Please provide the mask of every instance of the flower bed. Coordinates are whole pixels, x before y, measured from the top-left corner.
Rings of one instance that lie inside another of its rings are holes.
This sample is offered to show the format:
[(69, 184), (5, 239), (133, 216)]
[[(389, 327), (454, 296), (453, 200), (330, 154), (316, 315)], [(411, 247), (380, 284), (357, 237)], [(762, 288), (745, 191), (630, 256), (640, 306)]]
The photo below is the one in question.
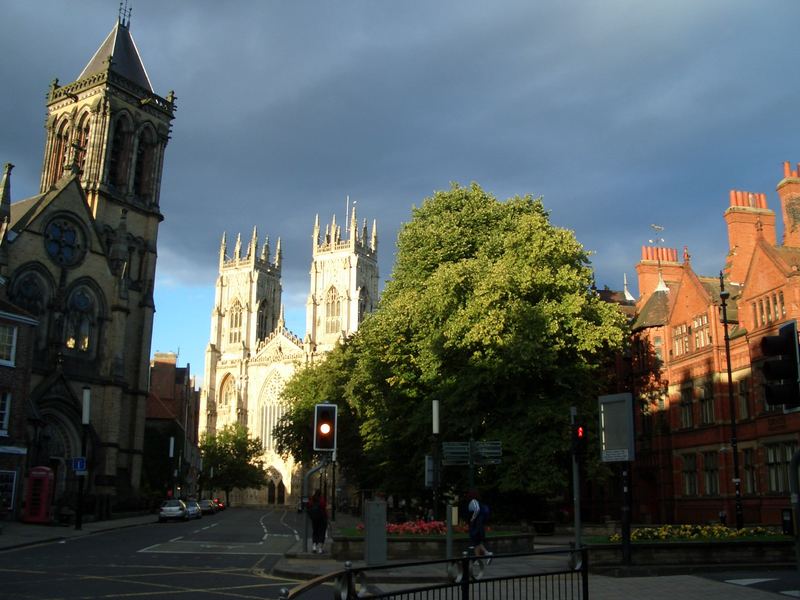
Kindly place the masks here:
[[(681, 541), (734, 541), (738, 539), (771, 538), (779, 539), (783, 534), (775, 529), (763, 527), (757, 527), (743, 528), (739, 530), (719, 524), (713, 525), (666, 525), (658, 527), (646, 527), (636, 528), (631, 531), (631, 541), (638, 542)], [(609, 536), (609, 543), (621, 543), (621, 536), (618, 532)]]
[[(447, 528), (445, 521), (430, 521), (419, 520), (415, 521), (408, 521), (400, 524), (386, 523), (386, 529), (387, 535), (420, 535), (441, 536), (446, 535)], [(463, 534), (467, 532), (468, 528), (465, 524), (458, 524), (452, 528), (455, 533)], [(365, 527), (363, 523), (359, 523), (356, 527), (359, 532), (363, 533)], [(488, 527), (486, 527), (487, 532), (492, 530)]]

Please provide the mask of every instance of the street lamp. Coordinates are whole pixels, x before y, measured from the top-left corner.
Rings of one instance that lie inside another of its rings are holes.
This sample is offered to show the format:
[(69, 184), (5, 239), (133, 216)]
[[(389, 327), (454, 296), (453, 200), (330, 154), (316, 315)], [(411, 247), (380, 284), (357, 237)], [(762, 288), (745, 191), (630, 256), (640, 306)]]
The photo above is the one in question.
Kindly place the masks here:
[(725, 290), (723, 275), (720, 271), (720, 295), (722, 314), (727, 370), (729, 404), (731, 423), (731, 448), (733, 456), (734, 483), (735, 489), (735, 516), (737, 529), (743, 529), (743, 511), (741, 497), (741, 483), (739, 475), (739, 465), (736, 423), (736, 411), (733, 387), (729, 330), (728, 332), (727, 301), (731, 293)]
[[(88, 386), (83, 386), (81, 426), (81, 457), (86, 462), (87, 431), (90, 420), (91, 394), (91, 388)], [(88, 462), (85, 466), (83, 473), (79, 474), (77, 506), (76, 509), (75, 530), (82, 530), (83, 510), (83, 500), (85, 481), (88, 475)]]

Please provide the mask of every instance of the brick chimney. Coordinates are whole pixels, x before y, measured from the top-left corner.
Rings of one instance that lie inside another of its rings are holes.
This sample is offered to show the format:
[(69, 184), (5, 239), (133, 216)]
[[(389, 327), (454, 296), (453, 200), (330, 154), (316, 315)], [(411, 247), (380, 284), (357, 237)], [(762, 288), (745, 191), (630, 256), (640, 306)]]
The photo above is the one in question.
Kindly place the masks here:
[(800, 247), (800, 176), (797, 174), (800, 169), (800, 164), (797, 169), (792, 169), (788, 161), (784, 163), (784, 176), (777, 186), (777, 190), (781, 201), (782, 213), (784, 228), (783, 245), (791, 247)]
[(767, 208), (766, 194), (749, 192), (737, 190), (730, 190), (730, 203), (724, 214), (728, 226), (729, 250), (725, 268), (725, 272), (732, 283), (743, 283), (746, 276), (755, 246), (760, 237), (774, 246), (776, 242), (775, 212)]
[(642, 253), (640, 262), (636, 266), (638, 277), (638, 286), (640, 299), (644, 299), (650, 296), (660, 284), (659, 270), (664, 282), (679, 281), (681, 277), (682, 265), (678, 261), (678, 249), (652, 246), (642, 246)]

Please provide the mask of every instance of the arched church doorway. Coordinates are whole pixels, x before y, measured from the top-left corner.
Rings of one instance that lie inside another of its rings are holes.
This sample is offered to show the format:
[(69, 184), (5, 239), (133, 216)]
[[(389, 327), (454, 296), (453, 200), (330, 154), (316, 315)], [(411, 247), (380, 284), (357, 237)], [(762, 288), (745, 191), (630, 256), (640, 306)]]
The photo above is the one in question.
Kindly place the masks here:
[(275, 502), (276, 491), (276, 487), (274, 482), (270, 480), (267, 486), (267, 500), (268, 504), (274, 504)]

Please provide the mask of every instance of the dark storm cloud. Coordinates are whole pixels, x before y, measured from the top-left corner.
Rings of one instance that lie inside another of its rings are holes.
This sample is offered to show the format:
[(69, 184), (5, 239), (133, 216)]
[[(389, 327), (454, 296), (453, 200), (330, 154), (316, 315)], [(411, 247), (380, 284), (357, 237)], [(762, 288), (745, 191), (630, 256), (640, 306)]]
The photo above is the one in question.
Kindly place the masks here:
[[(451, 182), (476, 182), (501, 197), (522, 193), (542, 194), (556, 224), (572, 229), (593, 256), (599, 284), (619, 288), (625, 271), (633, 283), (633, 267), (655, 221), (663, 225), (668, 246), (688, 245), (697, 269), (713, 275), (721, 266), (728, 246), (722, 215), (730, 188), (769, 192), (773, 209), (782, 160), (800, 160), (793, 97), (793, 2), (752, 3), (698, 2), (452, 2), (135, 2), (131, 29), (157, 93), (177, 92), (178, 110), (165, 167), (161, 206), (166, 216), (159, 238), (159, 277), (165, 281), (213, 282), (222, 231), (248, 239), (254, 224), (274, 241), (280, 235), (284, 251), (284, 290), (296, 298), (306, 293), (313, 215), (343, 219), (346, 195), (358, 202), (359, 218), (378, 219), (381, 241), (381, 274), (389, 277), (397, 228), (410, 217), (410, 207)], [(16, 199), (36, 192), (43, 144), (43, 100), (50, 78), (72, 81), (114, 24), (117, 2), (20, 2), (5, 2), (1, 34), (4, 55), (15, 57), (6, 67), (6, 114), (11, 114), (0, 143), (0, 159), (16, 163), (13, 192)]]

